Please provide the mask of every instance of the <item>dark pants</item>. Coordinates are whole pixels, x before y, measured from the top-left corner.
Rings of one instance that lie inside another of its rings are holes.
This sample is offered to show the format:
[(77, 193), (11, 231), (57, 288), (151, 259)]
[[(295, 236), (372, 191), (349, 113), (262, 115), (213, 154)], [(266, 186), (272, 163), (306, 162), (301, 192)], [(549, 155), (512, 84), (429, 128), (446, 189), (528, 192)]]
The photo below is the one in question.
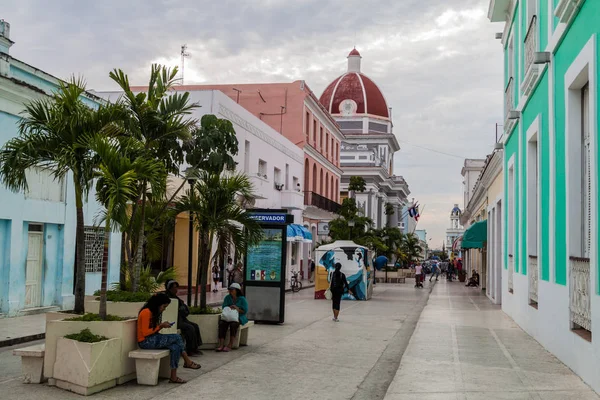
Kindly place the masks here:
[(178, 321), (178, 327), (181, 331), (181, 335), (182, 335), (186, 343), (186, 351), (189, 353), (196, 352), (202, 344), (202, 340), (199, 327), (196, 323), (191, 322), (186, 319)]
[(332, 291), (332, 309), (338, 311), (340, 310), (341, 300), (343, 295), (343, 291), (333, 290)]
[(230, 334), (231, 338), (235, 337), (237, 336), (237, 332), (240, 325), (240, 323), (238, 322), (229, 322), (222, 320), (220, 320), (219, 325), (219, 339), (225, 339), (227, 332), (228, 328), (230, 330)]

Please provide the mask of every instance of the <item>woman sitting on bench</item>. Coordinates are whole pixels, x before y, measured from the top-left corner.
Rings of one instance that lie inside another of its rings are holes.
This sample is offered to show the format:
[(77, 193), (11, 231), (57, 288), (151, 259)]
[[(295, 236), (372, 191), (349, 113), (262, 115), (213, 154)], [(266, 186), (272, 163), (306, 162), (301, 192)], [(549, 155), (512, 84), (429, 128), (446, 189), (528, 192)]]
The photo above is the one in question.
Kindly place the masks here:
[[(245, 325), (248, 321), (247, 317), (248, 305), (246, 298), (243, 295), (240, 284), (236, 283), (232, 283), (229, 287), (229, 294), (224, 298), (223, 309), (227, 307), (237, 311), (239, 315), (239, 321), (226, 321), (221, 319), (219, 323), (219, 343), (216, 352), (228, 352), (233, 348), (240, 324)], [(226, 335), (228, 330), (230, 330), (230, 338), (228, 346), (224, 346)]]
[(171, 376), (169, 382), (174, 383), (187, 383), (177, 376), (177, 370), (180, 357), (184, 358), (184, 368), (196, 369), (200, 369), (201, 366), (192, 361), (188, 356), (185, 350), (185, 345), (181, 336), (177, 334), (159, 334), (160, 329), (172, 327), (172, 322), (161, 322), (162, 314), (172, 300), (164, 293), (159, 293), (152, 296), (139, 312), (137, 324), (137, 336), (138, 346), (142, 349), (170, 349), (170, 355)]

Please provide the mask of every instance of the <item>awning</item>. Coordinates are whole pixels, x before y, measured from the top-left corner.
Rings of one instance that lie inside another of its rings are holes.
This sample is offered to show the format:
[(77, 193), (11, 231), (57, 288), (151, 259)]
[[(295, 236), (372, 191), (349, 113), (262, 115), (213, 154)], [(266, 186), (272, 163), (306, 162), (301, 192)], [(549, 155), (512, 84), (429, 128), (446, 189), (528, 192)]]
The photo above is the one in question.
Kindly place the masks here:
[(483, 248), (487, 240), (487, 220), (477, 222), (472, 225), (465, 231), (461, 245), (462, 249)]
[(293, 242), (302, 241), (304, 238), (302, 231), (299, 227), (301, 226), (297, 224), (290, 224), (288, 225), (287, 226), (287, 241), (289, 242)]
[(312, 234), (307, 228), (302, 225), (298, 225), (302, 232), (303, 238), (303, 242), (308, 243), (312, 243), (313, 239)]

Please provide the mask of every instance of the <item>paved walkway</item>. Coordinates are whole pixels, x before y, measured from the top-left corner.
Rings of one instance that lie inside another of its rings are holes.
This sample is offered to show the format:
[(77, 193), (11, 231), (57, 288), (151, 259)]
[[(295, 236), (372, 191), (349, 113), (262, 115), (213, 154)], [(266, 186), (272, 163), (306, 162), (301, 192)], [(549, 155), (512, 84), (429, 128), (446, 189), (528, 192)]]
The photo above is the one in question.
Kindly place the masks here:
[[(522, 331), (477, 289), (466, 288), (458, 282), (449, 284), (441, 280), (432, 290), (427, 281), (425, 289), (416, 289), (408, 278), (406, 284), (377, 284), (373, 299), (367, 302), (342, 302), (341, 323), (331, 321), (330, 301), (312, 299), (313, 291), (307, 290), (286, 296), (286, 322), (282, 325), (256, 325), (251, 331), (250, 346), (228, 353), (207, 352), (195, 360), (203, 365), (199, 372), (180, 368), (180, 376), (190, 382), (179, 387), (162, 380), (157, 387), (142, 387), (133, 382), (93, 395), (98, 399), (114, 399), (127, 398), (131, 400), (170, 399), (201, 399), (216, 400), (243, 399), (329, 399), (376, 400), (417, 399), (421, 400), (488, 399), (600, 399), (581, 380)], [(77, 395), (45, 385), (24, 385), (19, 381), (20, 367), (18, 358), (11, 355), (11, 348), (0, 348), (0, 391), (22, 400), (82, 399)]]
[(563, 400), (572, 399), (583, 400), (600, 398), (569, 369), (523, 331), (497, 306), (492, 305), (479, 288), (467, 288), (458, 282), (449, 283), (440, 280), (433, 290), (402, 360), (401, 365), (386, 395), (385, 400), (418, 400), (533, 399)]

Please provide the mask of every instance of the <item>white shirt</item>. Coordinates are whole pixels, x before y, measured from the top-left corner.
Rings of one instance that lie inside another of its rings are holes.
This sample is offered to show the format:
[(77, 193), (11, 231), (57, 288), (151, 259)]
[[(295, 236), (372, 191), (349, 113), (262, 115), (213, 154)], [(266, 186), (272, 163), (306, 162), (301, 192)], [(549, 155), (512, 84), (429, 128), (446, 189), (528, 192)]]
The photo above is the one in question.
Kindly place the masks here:
[(422, 266), (420, 265), (416, 265), (415, 268), (415, 274), (418, 275), (422, 274)]

